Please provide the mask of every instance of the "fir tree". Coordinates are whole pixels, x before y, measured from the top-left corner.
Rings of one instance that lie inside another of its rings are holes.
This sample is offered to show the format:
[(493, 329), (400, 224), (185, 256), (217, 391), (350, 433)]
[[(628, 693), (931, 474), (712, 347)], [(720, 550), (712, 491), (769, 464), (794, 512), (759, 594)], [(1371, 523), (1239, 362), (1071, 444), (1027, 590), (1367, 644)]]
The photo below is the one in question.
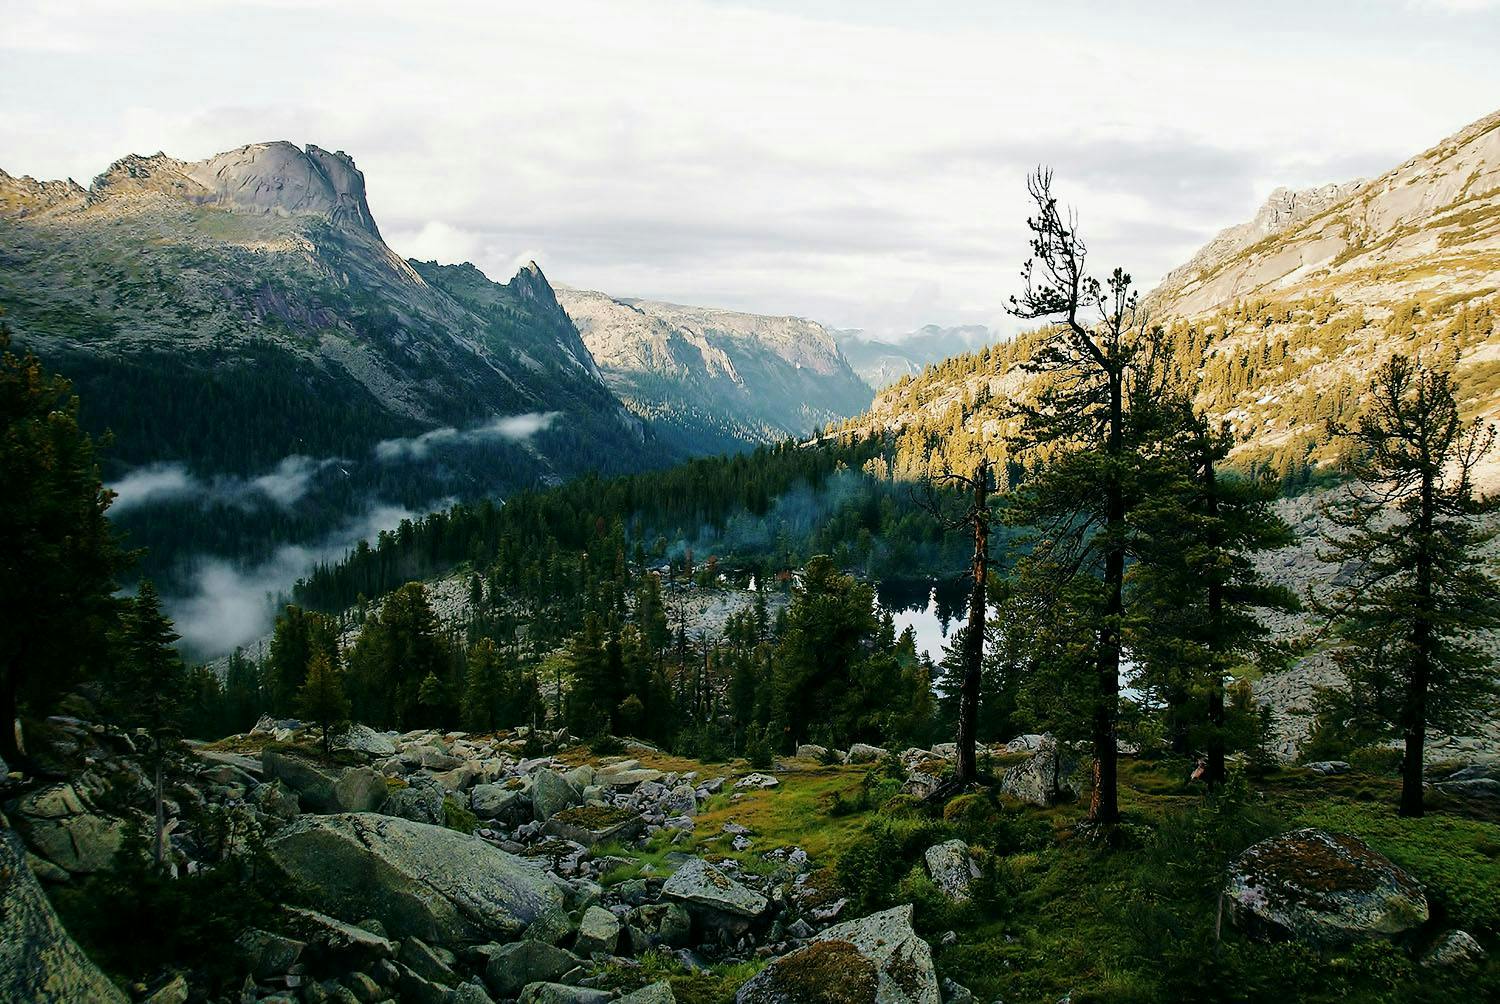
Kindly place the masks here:
[(23, 763), (15, 732), (19, 713), (45, 714), (54, 699), (80, 678), (84, 665), (100, 658), (120, 609), (115, 578), (130, 559), (117, 545), (106, 512), (114, 496), (101, 483), (92, 441), (78, 426), (78, 403), (67, 380), (47, 372), (33, 353), (12, 353), (10, 330), (0, 322), (0, 471), (4, 472), (5, 488), (0, 494), (0, 628), (0, 756), (13, 766)]
[(308, 667), (305, 680), (298, 694), (298, 708), (300, 716), (320, 727), (322, 744), (325, 756), (331, 752), (331, 731), (337, 726), (347, 722), (351, 706), (343, 688), (343, 673), (334, 663), (326, 651), (319, 651), (314, 654)]
[(120, 624), (120, 655), (118, 671), (111, 694), (123, 723), (144, 731), (149, 741), (148, 759), (154, 774), (155, 824), (153, 859), (160, 868), (164, 857), (165, 819), (163, 787), (164, 767), (169, 744), (179, 736), (187, 677), (180, 657), (173, 646), (179, 637), (166, 615), (161, 611), (159, 598), (150, 580), (142, 580), (136, 596), (127, 606)]

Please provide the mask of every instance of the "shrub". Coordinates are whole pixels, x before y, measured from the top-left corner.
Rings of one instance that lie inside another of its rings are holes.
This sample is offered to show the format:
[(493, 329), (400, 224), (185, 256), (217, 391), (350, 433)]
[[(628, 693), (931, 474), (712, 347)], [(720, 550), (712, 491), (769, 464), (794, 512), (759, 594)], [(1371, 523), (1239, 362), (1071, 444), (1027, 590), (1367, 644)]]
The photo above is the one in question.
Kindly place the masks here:
[(1384, 776), (1395, 776), (1399, 774), (1404, 756), (1400, 749), (1383, 746), (1364, 746), (1350, 751), (1347, 758), (1352, 769), (1363, 773)]

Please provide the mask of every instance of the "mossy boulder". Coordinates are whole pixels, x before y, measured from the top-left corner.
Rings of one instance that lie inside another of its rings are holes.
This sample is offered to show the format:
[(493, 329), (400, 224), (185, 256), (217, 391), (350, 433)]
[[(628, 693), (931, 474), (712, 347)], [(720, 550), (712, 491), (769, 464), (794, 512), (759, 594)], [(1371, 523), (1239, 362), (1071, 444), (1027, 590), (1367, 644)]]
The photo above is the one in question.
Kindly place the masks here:
[(1428, 904), (1422, 889), (1411, 876), (1354, 836), (1305, 827), (1251, 845), (1232, 865), (1224, 896), (1231, 919), (1251, 936), (1269, 939), (1294, 939), (1322, 947), (1337, 947), (1364, 940), (1395, 937), (1428, 921)]
[(913, 907), (908, 904), (829, 928), (808, 945), (773, 962), (739, 989), (735, 1004), (942, 1004), (929, 944), (917, 936), (912, 926)]
[(436, 944), (470, 944), (512, 939), (540, 915), (561, 906), (562, 894), (538, 868), (479, 839), (440, 827), (377, 814), (302, 816), (267, 844), (272, 862), (309, 893), (322, 910), (353, 923), (372, 916), (394, 937), (416, 937)]
[(623, 839), (634, 835), (642, 827), (642, 819), (638, 814), (619, 808), (607, 806), (583, 805), (564, 809), (554, 814), (547, 822), (544, 829), (547, 834), (588, 846), (592, 846), (611, 839)]

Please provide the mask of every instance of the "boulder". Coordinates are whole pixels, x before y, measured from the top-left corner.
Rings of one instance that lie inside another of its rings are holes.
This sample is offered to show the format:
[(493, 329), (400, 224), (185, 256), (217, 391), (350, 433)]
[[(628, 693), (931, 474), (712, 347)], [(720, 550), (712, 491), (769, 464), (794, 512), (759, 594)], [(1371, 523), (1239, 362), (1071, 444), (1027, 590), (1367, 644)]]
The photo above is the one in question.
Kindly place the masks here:
[(388, 788), (384, 777), (371, 767), (345, 769), (334, 784), (333, 802), (339, 812), (373, 812), (379, 809), (388, 796)]
[(641, 784), (658, 782), (665, 776), (664, 772), (653, 768), (634, 767), (627, 769), (599, 772), (596, 777), (596, 783), (610, 788), (628, 790)]
[(544, 827), (545, 833), (589, 847), (616, 838), (626, 838), (635, 835), (642, 828), (642, 819), (637, 813), (612, 807), (583, 805), (565, 809), (552, 815)]
[(595, 953), (613, 955), (619, 942), (622, 929), (619, 919), (610, 911), (598, 906), (590, 906), (581, 917), (574, 948), (576, 953), (585, 957), (590, 957)]
[(687, 905), (712, 909), (722, 913), (745, 918), (757, 918), (767, 909), (768, 901), (764, 896), (744, 886), (701, 858), (693, 858), (681, 866), (663, 885), (662, 892), (664, 897), (681, 902)]
[(282, 830), (266, 845), (272, 861), (294, 880), (305, 884), (323, 908), (336, 916), (353, 921), (374, 915), (394, 937), (415, 937), (438, 944), (487, 942), (518, 935), (528, 924), (552, 908), (560, 908), (563, 896), (534, 864), (495, 848), (482, 840), (441, 827), (377, 814), (341, 814), (328, 816), (303, 816)]
[(515, 998), (528, 984), (559, 981), (563, 976), (580, 965), (580, 959), (572, 953), (541, 941), (528, 939), (503, 945), (485, 946), (477, 951), (485, 958), (484, 981), (493, 994), (502, 998)]
[(780, 781), (773, 776), (760, 772), (755, 772), (744, 777), (735, 782), (734, 786), (735, 790), (764, 790), (779, 787)]
[(943, 1004), (929, 946), (912, 929), (912, 906), (908, 904), (829, 928), (817, 936), (812, 943), (772, 962), (739, 989), (735, 1004)]
[(396, 946), (381, 933), (370, 931), (366, 927), (344, 922), (314, 910), (289, 906), (283, 908), (287, 921), (287, 929), (308, 945), (305, 955), (320, 961), (352, 969), (360, 969), (395, 955)]
[(1346, 945), (1361, 940), (1396, 936), (1428, 921), (1428, 905), (1424, 893), (1412, 877), (1353, 836), (1304, 827), (1251, 845), (1232, 865), (1224, 896), (1232, 920), (1252, 936), (1296, 939), (1321, 947)]
[(1426, 967), (1465, 967), (1478, 964), (1485, 958), (1486, 952), (1474, 937), (1464, 930), (1451, 930), (1436, 941), (1421, 958), (1420, 964)]
[(886, 749), (863, 743), (855, 743), (850, 746), (845, 758), (846, 762), (850, 764), (859, 764), (876, 762), (886, 756), (888, 752)]
[(970, 899), (972, 882), (980, 873), (965, 842), (959, 839), (953, 839), (928, 848), (923, 856), (927, 871), (932, 880), (949, 900), (956, 903), (966, 902)]
[(390, 737), (364, 725), (354, 724), (331, 740), (331, 749), (342, 751), (353, 751), (372, 758), (392, 757), (396, 752), (396, 746)]
[(0, 828), (0, 1000), (64, 1004), (79, 1001), (125, 1004), (129, 999), (88, 958), (62, 926), (35, 877), (26, 865), (24, 845), (12, 830)]
[(299, 959), (307, 946), (304, 942), (259, 929), (248, 929), (236, 940), (236, 945), (252, 976), (259, 981), (286, 974)]
[(534, 815), (537, 820), (545, 822), (564, 809), (582, 804), (581, 792), (554, 770), (544, 767), (536, 772), (531, 790), (531, 797)]
[(384, 778), (371, 767), (331, 767), (317, 763), (307, 758), (272, 749), (262, 751), (263, 774), (268, 779), (280, 780), (297, 793), (303, 811), (323, 813), (358, 812), (375, 811), (385, 799), (387, 793)]
[(1322, 761), (1312, 762), (1305, 765), (1306, 769), (1313, 773), (1325, 776), (1344, 774), (1350, 772), (1351, 768), (1350, 764), (1345, 761), (1329, 760), (1331, 761)]
[(647, 986), (619, 998), (614, 1004), (676, 1004), (676, 999), (668, 982), (662, 981)]
[(482, 984), (475, 980), (471, 980), (456, 987), (449, 998), (446, 1004), (494, 1004), (493, 999)]
[(1001, 791), (1023, 802), (1042, 807), (1053, 805), (1065, 795), (1077, 798), (1080, 793), (1077, 777), (1079, 762), (1075, 756), (1060, 747), (1052, 736), (1042, 736), (1036, 750), (1024, 761), (1005, 771), (1001, 781)]
[(527, 800), (523, 792), (497, 783), (478, 784), (470, 791), (470, 807), (477, 817), (487, 820), (508, 817)]
[(447, 791), (440, 784), (426, 776), (412, 776), (405, 785), (392, 788), (380, 809), (383, 814), (432, 825), (441, 825), (444, 820), (443, 802)]
[(89, 813), (52, 819), (31, 820), (26, 829), (27, 840), (40, 856), (72, 874), (87, 874), (107, 870), (112, 866), (124, 837), (124, 822), (117, 818)]
[(577, 987), (556, 983), (538, 982), (525, 987), (519, 997), (519, 1004), (606, 1004), (612, 1000), (612, 996), (609, 992), (585, 987)]
[(829, 748), (815, 744), (801, 744), (796, 748), (795, 756), (799, 758), (807, 758), (822, 761), (829, 757)]

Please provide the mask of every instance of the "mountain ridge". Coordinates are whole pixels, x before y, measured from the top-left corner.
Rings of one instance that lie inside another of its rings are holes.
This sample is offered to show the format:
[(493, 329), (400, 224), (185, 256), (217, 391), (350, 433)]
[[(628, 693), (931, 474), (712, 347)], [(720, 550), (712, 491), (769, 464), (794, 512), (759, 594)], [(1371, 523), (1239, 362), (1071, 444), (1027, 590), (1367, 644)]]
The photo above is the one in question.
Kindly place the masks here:
[(808, 435), (813, 429), (842, 420), (868, 406), (872, 394), (849, 366), (832, 335), (817, 322), (804, 318), (662, 302), (563, 287), (557, 294), (610, 387), (636, 414), (657, 424), (664, 434), (690, 448), (731, 449)]

